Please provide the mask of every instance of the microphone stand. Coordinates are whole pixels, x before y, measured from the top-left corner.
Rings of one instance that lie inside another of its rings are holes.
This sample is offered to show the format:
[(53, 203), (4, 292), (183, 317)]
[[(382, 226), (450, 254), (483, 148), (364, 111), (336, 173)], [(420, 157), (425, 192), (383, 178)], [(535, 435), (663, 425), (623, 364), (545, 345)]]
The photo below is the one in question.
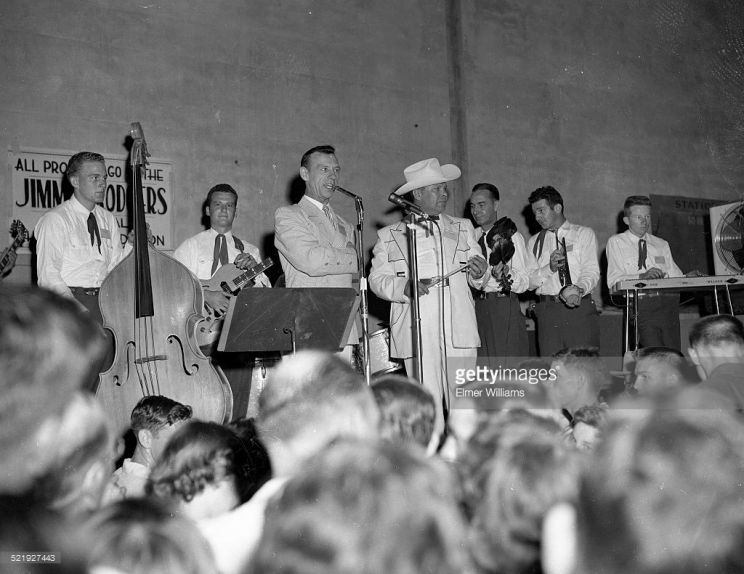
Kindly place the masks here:
[(371, 382), (371, 374), (369, 328), (368, 291), (368, 284), (366, 274), (366, 265), (363, 247), (363, 235), (364, 213), (363, 201), (361, 197), (346, 190), (336, 185), (336, 190), (354, 199), (357, 216), (357, 231), (355, 239), (355, 246), (357, 254), (357, 263), (359, 271), (360, 281), (360, 301), (359, 310), (361, 318), (362, 330), (363, 367), (365, 380), (369, 386)]
[(408, 230), (407, 235), (408, 245), (412, 303), (411, 304), (411, 333), (415, 359), (415, 373), (407, 374), (421, 383), (423, 382), (423, 370), (422, 347), (421, 324), (419, 297), (418, 289), (419, 277), (417, 261), (417, 250), (416, 225), (424, 218), (417, 218), (414, 214), (409, 213), (406, 225)]

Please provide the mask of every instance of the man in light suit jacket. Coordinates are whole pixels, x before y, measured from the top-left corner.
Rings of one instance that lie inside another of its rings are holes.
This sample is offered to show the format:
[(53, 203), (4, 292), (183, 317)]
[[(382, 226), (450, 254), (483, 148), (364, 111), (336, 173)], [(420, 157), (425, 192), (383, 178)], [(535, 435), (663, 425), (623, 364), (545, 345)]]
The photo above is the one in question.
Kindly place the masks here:
[[(476, 240), (472, 224), (467, 220), (443, 214), (449, 195), (446, 183), (460, 177), (459, 167), (452, 165), (440, 165), (436, 157), (412, 164), (403, 171), (407, 182), (395, 191), (399, 196), (411, 192), (412, 202), (439, 223), (420, 222), (416, 224), (417, 260), (420, 280), (418, 284), (421, 324), (423, 372), (419, 380), (434, 396), (438, 406), (435, 432), (440, 433), (444, 430), (445, 414), (449, 407), (450, 394), (454, 394), (454, 381), (448, 381), (448, 372), (451, 376), (456, 369), (475, 369), (477, 349), (480, 345), (473, 300), (467, 281), (477, 287), (484, 276), (487, 266)], [(410, 298), (413, 284), (409, 278), (409, 259), (406, 221), (380, 229), (374, 251), (369, 283), (373, 293), (390, 302), (391, 357), (404, 359), (408, 374), (413, 375), (415, 361), (412, 342)], [(468, 277), (462, 271), (431, 287), (431, 279), (444, 275), (466, 265)]]
[[(354, 227), (334, 212), (328, 203), (335, 192), (340, 170), (334, 147), (325, 145), (311, 148), (301, 158), (300, 176), (305, 182), (305, 193), (300, 202), (292, 206), (280, 207), (275, 213), (275, 245), (278, 249), (287, 287), (329, 287), (352, 288), (352, 274), (357, 272), (357, 257), (354, 240)], [(352, 327), (347, 345), (357, 343), (356, 329)]]

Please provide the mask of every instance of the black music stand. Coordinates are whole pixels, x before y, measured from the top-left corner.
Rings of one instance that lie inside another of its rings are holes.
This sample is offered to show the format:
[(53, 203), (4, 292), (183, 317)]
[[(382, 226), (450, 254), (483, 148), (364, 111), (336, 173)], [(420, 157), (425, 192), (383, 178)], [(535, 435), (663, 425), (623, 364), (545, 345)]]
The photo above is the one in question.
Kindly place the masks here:
[(277, 289), (243, 289), (230, 303), (218, 346), (218, 351), (231, 352), (259, 352), (278, 351), (289, 352), (305, 349), (317, 349), (335, 352), (345, 346), (360, 302), (353, 288), (283, 288)]

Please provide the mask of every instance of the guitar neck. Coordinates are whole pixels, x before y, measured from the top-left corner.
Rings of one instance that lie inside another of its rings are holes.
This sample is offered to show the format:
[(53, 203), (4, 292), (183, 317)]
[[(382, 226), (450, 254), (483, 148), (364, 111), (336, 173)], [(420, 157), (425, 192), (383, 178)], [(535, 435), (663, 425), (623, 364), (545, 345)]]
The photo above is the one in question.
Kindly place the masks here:
[(0, 274), (4, 271), (9, 262), (11, 257), (11, 253), (16, 251), (18, 247), (22, 244), (23, 240), (20, 236), (14, 239), (5, 255), (4, 255), (0, 261)]
[(252, 280), (260, 274), (271, 266), (271, 264), (267, 264), (263, 262), (240, 274), (236, 277), (233, 282), (235, 287), (238, 289), (242, 289), (244, 287)]

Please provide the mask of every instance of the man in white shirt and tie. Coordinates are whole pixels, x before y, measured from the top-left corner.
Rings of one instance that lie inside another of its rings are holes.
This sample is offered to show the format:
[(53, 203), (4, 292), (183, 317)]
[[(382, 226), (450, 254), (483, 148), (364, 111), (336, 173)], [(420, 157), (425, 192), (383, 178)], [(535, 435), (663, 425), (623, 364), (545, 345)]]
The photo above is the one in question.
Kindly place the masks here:
[[(184, 241), (174, 252), (174, 257), (183, 264), (201, 281), (209, 280), (222, 265), (233, 262), (239, 269), (247, 269), (261, 261), (258, 248), (251, 244), (243, 241), (233, 234), (232, 227), (237, 211), (238, 193), (231, 185), (224, 183), (213, 186), (209, 191), (207, 197), (206, 213), (210, 220), (210, 229), (201, 232)], [(221, 314), (227, 311), (229, 304), (229, 299), (223, 291), (204, 289), (204, 299), (207, 306)], [(254, 287), (271, 287), (270, 282), (264, 274), (259, 274), (254, 280)]]
[(98, 204), (103, 203), (107, 179), (104, 156), (94, 152), (83, 151), (74, 155), (68, 160), (66, 176), (73, 188), (72, 197), (42, 216), (36, 226), (34, 234), (37, 240), (37, 265), (38, 285), (74, 299), (87, 309), (98, 322), (102, 322), (98, 300), (98, 293), (103, 280), (124, 255), (119, 227), (113, 214)]
[[(608, 287), (612, 290), (618, 281), (629, 279), (659, 279), (669, 277), (683, 277), (684, 273), (674, 262), (668, 242), (651, 234), (651, 200), (645, 196), (630, 196), (625, 200), (623, 221), (629, 227), (625, 232), (610, 237), (607, 244), (608, 271), (607, 276)], [(681, 351), (679, 312), (679, 293), (658, 291), (640, 291), (638, 299), (638, 345), (645, 347), (667, 347)], [(698, 271), (691, 271), (688, 275), (693, 276), (700, 275)]]
[(564, 203), (561, 195), (552, 185), (536, 189), (528, 199), (538, 224), (542, 227), (542, 231), (529, 239), (528, 248), (534, 255), (537, 261), (537, 268), (530, 275), (530, 288), (536, 290), (539, 300), (533, 309), (536, 317), (539, 352), (540, 356), (550, 356), (564, 348), (583, 346), (599, 347), (599, 332), (598, 313), (591, 295), (600, 277), (595, 233), (591, 228), (571, 223), (564, 216)]

